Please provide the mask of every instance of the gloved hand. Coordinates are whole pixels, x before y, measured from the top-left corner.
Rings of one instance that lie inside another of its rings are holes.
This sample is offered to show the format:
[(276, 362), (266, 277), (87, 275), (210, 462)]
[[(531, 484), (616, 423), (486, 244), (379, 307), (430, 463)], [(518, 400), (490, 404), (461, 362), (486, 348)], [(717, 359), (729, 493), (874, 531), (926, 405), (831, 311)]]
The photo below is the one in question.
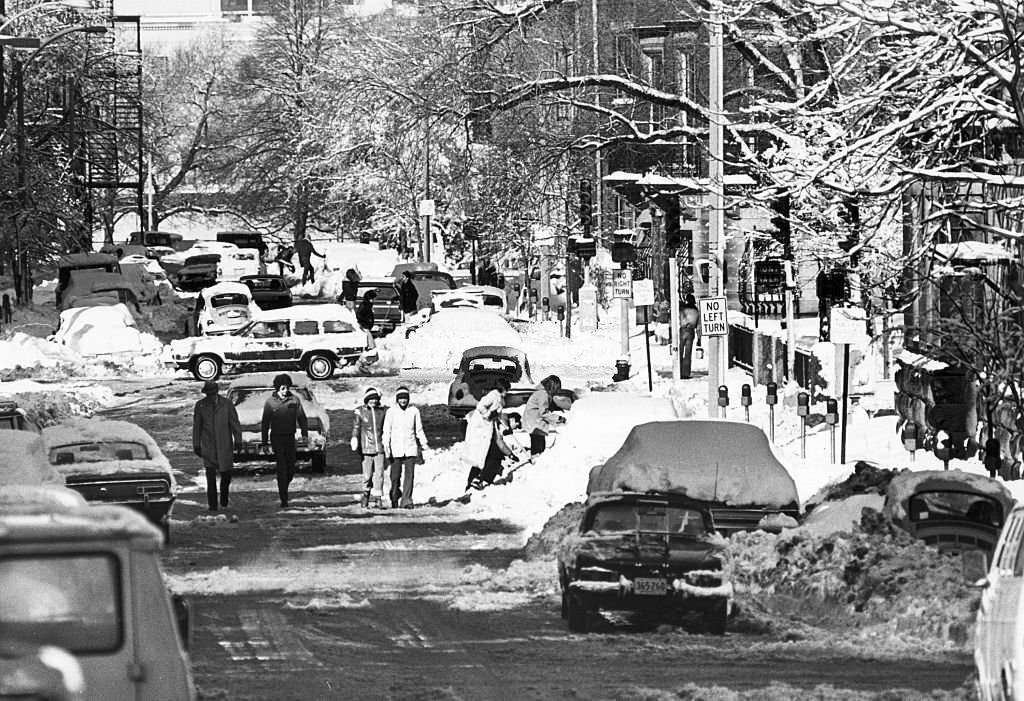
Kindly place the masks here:
[(351, 449), (354, 451), (358, 451), (359, 447), (359, 443), (357, 438), (353, 437), (350, 442)]

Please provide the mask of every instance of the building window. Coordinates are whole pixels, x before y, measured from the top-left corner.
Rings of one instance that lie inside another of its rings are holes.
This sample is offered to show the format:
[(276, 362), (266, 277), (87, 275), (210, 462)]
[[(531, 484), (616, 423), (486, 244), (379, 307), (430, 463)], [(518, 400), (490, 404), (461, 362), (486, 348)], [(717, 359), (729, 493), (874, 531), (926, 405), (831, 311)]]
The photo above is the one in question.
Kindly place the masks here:
[[(661, 50), (649, 50), (645, 49), (642, 54), (643, 60), (643, 80), (651, 87), (657, 89), (664, 89), (664, 56)], [(650, 103), (649, 108), (649, 131), (659, 128), (664, 117), (664, 105)]]
[[(693, 85), (692, 76), (692, 57), (689, 52), (679, 51), (676, 57), (677, 61), (676, 66), (676, 94), (687, 99), (692, 99), (692, 89)], [(685, 126), (689, 123), (687, 110), (680, 110), (677, 118), (678, 122), (681, 126)]]
[(616, 229), (634, 229), (636, 222), (636, 209), (628, 200), (620, 195), (615, 194), (616, 218)]

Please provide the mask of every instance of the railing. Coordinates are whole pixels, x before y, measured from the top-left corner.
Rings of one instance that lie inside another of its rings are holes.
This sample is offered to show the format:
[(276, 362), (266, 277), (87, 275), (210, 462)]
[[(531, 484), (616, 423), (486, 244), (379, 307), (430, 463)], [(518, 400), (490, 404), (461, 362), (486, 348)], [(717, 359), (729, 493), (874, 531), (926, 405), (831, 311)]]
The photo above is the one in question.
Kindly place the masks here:
[(754, 332), (750, 329), (733, 325), (730, 325), (729, 343), (730, 355), (730, 361), (732, 365), (741, 367), (748, 371), (753, 371), (753, 352)]
[[(793, 378), (801, 388), (812, 390), (817, 377), (820, 365), (818, 360), (807, 350), (796, 348), (794, 356), (794, 367), (791, 372), (785, 365), (787, 356), (785, 341), (779, 341), (776, 347), (777, 359), (762, 358), (762, 362), (766, 361), (771, 362), (773, 366), (782, 368), (785, 375)], [(740, 367), (750, 372), (754, 372), (753, 354), (755, 334), (753, 330), (745, 327), (730, 325), (729, 347), (730, 365)]]

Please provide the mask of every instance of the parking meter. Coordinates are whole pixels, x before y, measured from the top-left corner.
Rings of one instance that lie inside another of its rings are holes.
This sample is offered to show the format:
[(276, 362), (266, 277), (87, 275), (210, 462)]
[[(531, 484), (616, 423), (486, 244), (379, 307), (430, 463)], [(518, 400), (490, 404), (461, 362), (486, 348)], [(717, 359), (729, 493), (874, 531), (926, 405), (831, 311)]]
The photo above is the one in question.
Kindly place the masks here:
[(751, 386), (748, 384), (743, 384), (741, 387), (741, 405), (745, 407), (750, 406), (752, 402), (751, 391)]
[(724, 385), (720, 385), (718, 389), (718, 407), (727, 407), (729, 404), (728, 387)]
[(834, 425), (838, 423), (839, 416), (838, 415), (838, 403), (836, 399), (827, 399), (826, 404), (826, 409), (825, 420), (827, 424)]
[(550, 306), (550, 302), (549, 298), (546, 297), (542, 299), (542, 305), (544, 313), (546, 314), (549, 312)]
[(797, 412), (798, 416), (805, 417), (809, 415), (809, 394), (806, 392), (800, 392), (797, 396)]
[(918, 449), (918, 433), (916, 424), (912, 422), (908, 422), (901, 431), (901, 439), (906, 450), (912, 453)]
[(557, 310), (557, 317), (559, 321), (564, 320), (565, 316), (565, 309), (564, 305), (558, 305)]
[(520, 283), (516, 282), (513, 287), (514, 291), (517, 296), (520, 292), (522, 287)]
[(769, 382), (766, 386), (766, 404), (770, 406), (776, 405), (778, 401), (777, 390), (777, 383), (773, 382)]

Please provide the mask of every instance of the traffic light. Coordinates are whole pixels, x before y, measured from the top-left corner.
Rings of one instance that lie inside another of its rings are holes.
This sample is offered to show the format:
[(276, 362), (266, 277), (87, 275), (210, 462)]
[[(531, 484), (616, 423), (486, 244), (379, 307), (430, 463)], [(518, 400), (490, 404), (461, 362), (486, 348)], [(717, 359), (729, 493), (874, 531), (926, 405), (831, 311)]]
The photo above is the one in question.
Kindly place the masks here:
[(626, 236), (616, 235), (611, 247), (611, 257), (613, 262), (618, 263), (628, 263), (635, 262), (636, 258), (636, 253), (635, 246), (628, 240)]
[[(845, 222), (849, 229), (847, 236), (836, 244), (840, 249), (849, 254), (860, 242), (861, 223), (859, 209), (859, 204), (857, 199), (853, 197), (849, 197), (844, 199), (842, 208), (840, 210), (839, 216)], [(860, 252), (851, 256), (851, 264), (856, 265)]]
[(474, 241), (480, 239), (480, 233), (478, 224), (472, 220), (465, 220), (462, 225), (462, 236), (467, 241)]
[(669, 250), (677, 250), (683, 247), (684, 244), (682, 232), (680, 227), (681, 211), (677, 198), (672, 198), (675, 200), (667, 206), (664, 216), (665, 238), (665, 247)]
[(790, 207), (791, 202), (789, 194), (781, 194), (772, 201), (771, 207), (774, 213), (770, 220), (771, 225), (775, 230), (772, 235), (775, 239), (783, 245), (784, 253), (784, 257), (788, 259), (792, 257), (791, 236)]
[(593, 222), (593, 194), (591, 181), (586, 179), (579, 180), (579, 215), (581, 228), (585, 236), (591, 234)]
[(579, 237), (576, 242), (576, 254), (581, 258), (591, 258), (595, 256), (597, 251), (596, 239), (592, 237)]
[(820, 301), (844, 301), (847, 297), (847, 274), (845, 270), (841, 269), (835, 269), (827, 272), (823, 271), (818, 273), (816, 280), (816, 295)]
[(785, 282), (785, 268), (782, 260), (776, 259), (769, 259), (754, 262), (754, 271), (755, 283), (762, 289), (776, 289), (784, 286)]
[(830, 342), (830, 310), (831, 306), (828, 302), (819, 300), (819, 342)]

